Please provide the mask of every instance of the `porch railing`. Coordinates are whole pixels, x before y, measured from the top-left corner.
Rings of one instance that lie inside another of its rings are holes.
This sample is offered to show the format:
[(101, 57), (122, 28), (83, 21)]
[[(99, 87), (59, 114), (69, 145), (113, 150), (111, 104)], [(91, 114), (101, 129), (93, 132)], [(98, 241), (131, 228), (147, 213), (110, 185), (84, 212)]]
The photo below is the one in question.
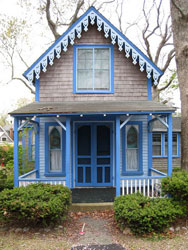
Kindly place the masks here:
[(143, 194), (145, 196), (153, 198), (156, 197), (162, 197), (161, 183), (161, 179), (165, 177), (166, 176), (144, 176), (142, 177), (122, 177), (121, 180), (121, 188), (122, 192), (121, 193), (122, 195), (126, 195), (136, 193), (138, 192)]
[(34, 170), (30, 172), (23, 175), (19, 177), (18, 182), (19, 180), (19, 187), (24, 186), (26, 186), (30, 184), (39, 183), (44, 183), (54, 185), (60, 185), (60, 184), (64, 186), (66, 186), (66, 179), (64, 178), (36, 178), (36, 174), (37, 170)]

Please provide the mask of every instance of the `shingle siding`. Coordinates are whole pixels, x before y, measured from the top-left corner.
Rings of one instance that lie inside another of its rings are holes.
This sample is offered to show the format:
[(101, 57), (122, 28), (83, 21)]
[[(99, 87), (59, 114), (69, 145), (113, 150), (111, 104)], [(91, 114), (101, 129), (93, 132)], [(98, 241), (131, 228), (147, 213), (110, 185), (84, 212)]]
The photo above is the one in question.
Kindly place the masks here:
[[(124, 51), (120, 52), (116, 44), (114, 47), (114, 94), (73, 94), (73, 49), (72, 45), (69, 45), (67, 52), (62, 52), (60, 59), (55, 59), (52, 67), (48, 66), (46, 73), (41, 73), (40, 82), (40, 88), (39, 92), (40, 96), (40, 101), (48, 101), (46, 102), (55, 101), (73, 101), (102, 100), (147, 100), (147, 80), (146, 73), (140, 71), (139, 66), (134, 66), (131, 59), (126, 59)], [(90, 26), (88, 32), (83, 32), (81, 39), (75, 39), (75, 44), (111, 44), (110, 39), (106, 39), (103, 32), (98, 32), (95, 26)]]

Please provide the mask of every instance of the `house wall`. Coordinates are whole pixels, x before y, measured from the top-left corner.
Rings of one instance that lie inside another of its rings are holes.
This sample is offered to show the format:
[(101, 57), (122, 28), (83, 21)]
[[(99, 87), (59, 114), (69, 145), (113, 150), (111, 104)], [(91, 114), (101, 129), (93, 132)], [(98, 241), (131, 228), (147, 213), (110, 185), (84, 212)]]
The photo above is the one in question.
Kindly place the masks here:
[[(114, 46), (114, 94), (73, 94), (73, 46), (69, 44), (67, 52), (62, 52), (60, 59), (55, 59), (52, 67), (48, 66), (46, 73), (41, 73), (40, 81), (39, 96), (39, 100), (44, 102), (75, 101), (110, 100), (114, 101), (121, 100), (147, 100), (147, 80), (146, 73), (140, 71), (139, 66), (133, 66), (132, 59), (126, 59), (124, 51), (119, 52), (117, 45)], [(96, 26), (91, 26), (90, 24), (88, 32), (84, 32), (83, 30), (81, 39), (75, 39), (75, 44), (111, 44), (111, 40), (104, 37), (104, 33), (97, 31)]]
[[(161, 158), (157, 157), (159, 158), (153, 158), (153, 168), (157, 169), (158, 170), (167, 172), (167, 158)], [(181, 164), (181, 157), (175, 157), (177, 158), (173, 158), (173, 168), (180, 168)]]

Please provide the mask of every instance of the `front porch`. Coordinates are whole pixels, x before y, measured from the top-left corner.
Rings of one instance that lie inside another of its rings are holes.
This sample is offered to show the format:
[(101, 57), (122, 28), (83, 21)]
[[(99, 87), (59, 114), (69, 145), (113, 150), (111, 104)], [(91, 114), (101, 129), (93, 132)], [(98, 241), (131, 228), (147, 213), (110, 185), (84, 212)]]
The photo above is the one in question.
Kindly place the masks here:
[[(114, 187), (116, 196), (130, 194), (136, 192), (140, 192), (147, 196), (154, 197), (161, 195), (160, 184), (161, 179), (165, 177), (166, 174), (156, 170), (152, 166), (152, 124), (157, 120), (167, 127), (168, 133), (168, 166), (167, 173), (170, 177), (172, 170), (172, 110), (160, 110), (161, 106), (160, 103), (155, 109), (150, 107), (147, 102), (144, 107), (138, 107), (135, 112), (135, 106), (130, 108), (124, 102), (115, 106), (116, 110), (121, 110), (118, 105), (124, 105), (125, 112), (110, 112), (113, 106), (105, 107), (97, 113), (87, 112), (80, 113), (76, 112), (72, 113), (54, 113), (49, 109), (42, 109), (43, 113), (38, 114), (36, 107), (31, 113), (18, 113), (14, 114), (14, 142), (15, 146), (14, 155), (14, 182), (15, 186), (26, 186), (31, 183), (36, 183), (40, 182), (47, 183), (54, 185), (60, 184), (69, 187), (70, 189), (83, 188), (101, 188)], [(18, 132), (24, 128), (29, 123), (34, 127), (35, 133), (35, 169), (30, 172), (19, 176), (18, 171), (19, 167), (18, 160)], [(93, 107), (96, 111), (95, 102)], [(80, 110), (83, 110), (84, 105)]]

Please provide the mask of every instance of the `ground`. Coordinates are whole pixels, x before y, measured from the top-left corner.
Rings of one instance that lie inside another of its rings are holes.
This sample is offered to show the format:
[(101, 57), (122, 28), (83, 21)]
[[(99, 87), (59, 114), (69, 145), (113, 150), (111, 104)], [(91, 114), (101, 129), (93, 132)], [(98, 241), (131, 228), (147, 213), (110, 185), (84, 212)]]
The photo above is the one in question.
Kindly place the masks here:
[[(21, 228), (17, 226), (6, 227), (1, 224), (0, 231), (0, 249), (5, 250), (71, 250), (69, 249), (78, 250), (94, 249), (102, 250), (104, 249), (109, 250), (127, 249), (125, 250), (154, 250), (158, 249), (163, 250), (183, 250), (188, 249), (188, 230), (185, 228), (175, 233), (169, 233), (165, 235), (156, 236), (138, 237), (132, 235), (127, 229), (124, 233), (120, 232), (114, 220), (113, 211), (108, 210), (101, 212), (97, 211), (84, 213), (78, 212), (70, 213), (69, 220), (65, 223), (54, 228), (38, 228), (32, 229), (27, 227)], [(85, 223), (83, 236), (80, 234)], [(93, 247), (88, 247), (88, 245), (93, 245)], [(96, 248), (98, 244), (101, 248)]]

